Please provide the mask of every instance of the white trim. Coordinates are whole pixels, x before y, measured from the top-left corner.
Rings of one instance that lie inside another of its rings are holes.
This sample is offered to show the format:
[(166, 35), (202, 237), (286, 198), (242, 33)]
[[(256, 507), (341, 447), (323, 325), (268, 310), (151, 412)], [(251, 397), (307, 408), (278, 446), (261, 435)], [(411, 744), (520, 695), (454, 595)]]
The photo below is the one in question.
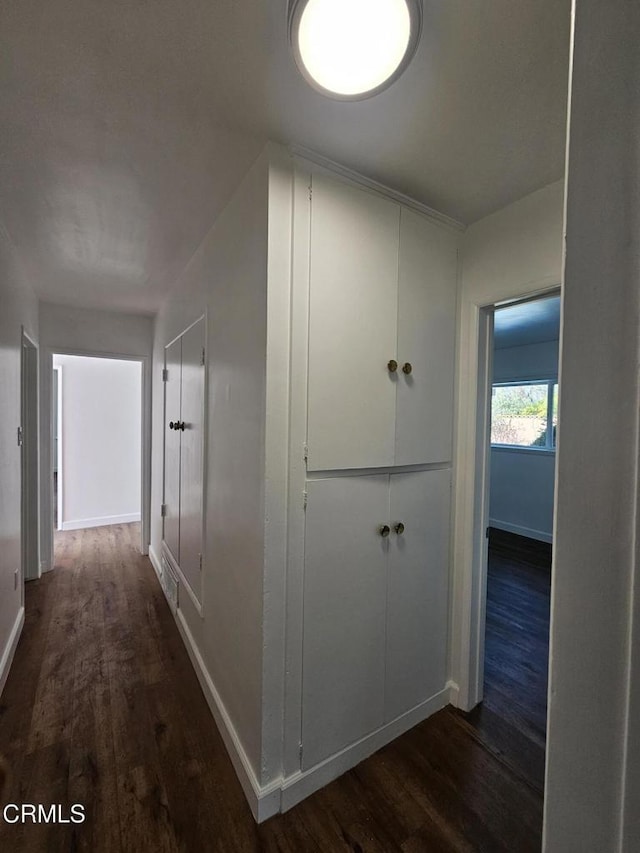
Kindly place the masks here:
[(552, 533), (538, 530), (494, 519), (489, 519), (489, 526), (501, 530), (551, 544), (553, 540)]
[(150, 545), (148, 555), (157, 576), (161, 582), (162, 576), (162, 569), (160, 560), (157, 555), (152, 545)]
[(432, 697), (317, 765), (304, 772), (299, 771), (282, 782), (282, 812), (286, 811), (294, 806), (313, 793), (329, 783), (410, 729), (447, 705), (450, 699), (450, 688), (448, 686)]
[(556, 448), (546, 447), (539, 447), (499, 444), (491, 444), (491, 451), (504, 452), (512, 453), (511, 452), (528, 454), (532, 455), (555, 456)]
[[(264, 786), (260, 785), (238, 735), (202, 658), (182, 611), (178, 609), (174, 615), (180, 634), (217, 727), (220, 733), (254, 817), (258, 823), (292, 807), (375, 752), (450, 703), (456, 707), (458, 703), (458, 685), (450, 680), (442, 691), (333, 756), (303, 773), (297, 770), (284, 779), (280, 776)], [(157, 576), (161, 579), (162, 569), (157, 555), (151, 546), (149, 556)]]
[(25, 619), (25, 607), (21, 606), (16, 617), (15, 621), (8, 640), (0, 660), (0, 697), (4, 688), (21, 634)]
[(66, 531), (112, 525), (139, 522), (142, 514), (138, 513), (110, 516), (82, 519), (62, 522), (62, 530)]
[(288, 149), (292, 157), (307, 161), (307, 165), (318, 167), (310, 170), (316, 172), (321, 170), (334, 177), (337, 175), (349, 182), (392, 200), (425, 216), (434, 222), (459, 232), (466, 230), (466, 225), (414, 199), (379, 182), (334, 161), (313, 150), (297, 145), (291, 145)]
[(260, 787), (255, 772), (245, 752), (239, 737), (209, 674), (182, 612), (177, 610), (175, 620), (204, 694), (244, 792), (255, 820), (259, 823), (280, 812), (280, 794), (282, 779), (278, 778), (266, 786)]
[(290, 356), (289, 457), (286, 588), (285, 627), (285, 685), (283, 742), (283, 766), (285, 777), (300, 772), (300, 758), (299, 747), (302, 732), (303, 622), (304, 549), (305, 545), (305, 513), (303, 499), (307, 474), (304, 449), (307, 437), (307, 381), (310, 247), (310, 208), (309, 189), (311, 176), (305, 164), (296, 163), (294, 167), (291, 320)]
[[(57, 494), (54, 500), (57, 501), (57, 518), (55, 528), (62, 531), (62, 522), (64, 491), (63, 476), (63, 450), (62, 433), (63, 425), (62, 421), (63, 417), (63, 403), (62, 399), (63, 389), (63, 374), (62, 365), (52, 367), (54, 379), (54, 383), (52, 383), (52, 410), (53, 408), (53, 388), (56, 387), (57, 395), (57, 405), (56, 409), (57, 427), (57, 435), (53, 437), (56, 442), (57, 451), (56, 466), (57, 464), (56, 478)], [(53, 384), (57, 382), (57, 387)]]
[(491, 446), (483, 447), (487, 424), (480, 425), (484, 397), (488, 401), (485, 409), (487, 421), (491, 388), (491, 372), (487, 367), (486, 317), (498, 305), (514, 304), (559, 291), (557, 276), (546, 276), (537, 280), (511, 284), (511, 298), (503, 292), (487, 293), (479, 299), (462, 292), (460, 300), (460, 324), (456, 430), (454, 461), (455, 480), (454, 503), (454, 578), (452, 626), (452, 677), (459, 686), (459, 707), (470, 711), (482, 698), (482, 679), (484, 644), (487, 527), (489, 523), (489, 510), (486, 460)]

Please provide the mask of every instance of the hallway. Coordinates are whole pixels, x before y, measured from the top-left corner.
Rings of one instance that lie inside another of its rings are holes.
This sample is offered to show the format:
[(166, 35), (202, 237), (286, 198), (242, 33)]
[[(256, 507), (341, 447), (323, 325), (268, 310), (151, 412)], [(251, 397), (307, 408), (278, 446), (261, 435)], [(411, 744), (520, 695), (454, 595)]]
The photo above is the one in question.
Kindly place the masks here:
[[(430, 851), (539, 851), (542, 799), (538, 778), (540, 750), (520, 732), (514, 741), (494, 707), (489, 718), (484, 711), (477, 723), (448, 707), (289, 812), (256, 827), (150, 563), (138, 553), (139, 527), (134, 524), (56, 533), (57, 570), (26, 586), (27, 621), (0, 707), (0, 750), (8, 759), (15, 777), (8, 802), (70, 805), (82, 802), (88, 818), (83, 825), (0, 825), (0, 849), (18, 853), (48, 853), (52, 851), (154, 851), (290, 851), (374, 851), (378, 853)], [(508, 735), (500, 744), (491, 743), (499, 731)]]

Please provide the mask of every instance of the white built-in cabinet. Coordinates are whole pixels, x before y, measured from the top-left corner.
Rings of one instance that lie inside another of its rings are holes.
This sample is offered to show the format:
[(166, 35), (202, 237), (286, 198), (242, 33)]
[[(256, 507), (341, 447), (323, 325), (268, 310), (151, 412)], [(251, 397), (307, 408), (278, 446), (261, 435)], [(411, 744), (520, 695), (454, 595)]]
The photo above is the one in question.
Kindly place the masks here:
[(165, 429), (163, 529), (164, 547), (197, 606), (202, 604), (203, 481), (204, 464), (205, 319), (201, 318), (165, 347)]
[(303, 712), (302, 717), (303, 769), (311, 767), (432, 697), (444, 688), (446, 679), (450, 469), (430, 471), (322, 479), (309, 482), (307, 488), (303, 661)]
[(302, 662), (302, 771), (310, 770), (401, 717), (446, 703), (450, 524), (452, 435), (457, 279), (457, 233), (413, 209), (383, 195), (327, 175), (314, 173), (311, 180), (309, 238), (307, 399)]
[(308, 400), (308, 470), (319, 471), (440, 463), (451, 459), (457, 265), (456, 235), (408, 208), (376, 194), (325, 176), (313, 176), (310, 237)]

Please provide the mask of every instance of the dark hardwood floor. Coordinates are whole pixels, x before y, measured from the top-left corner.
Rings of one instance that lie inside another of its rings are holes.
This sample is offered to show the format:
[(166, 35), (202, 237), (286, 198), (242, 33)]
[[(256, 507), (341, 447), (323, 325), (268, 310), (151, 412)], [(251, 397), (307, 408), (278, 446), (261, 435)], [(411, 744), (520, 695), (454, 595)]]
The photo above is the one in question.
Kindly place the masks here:
[(259, 827), (255, 825), (149, 561), (137, 553), (138, 524), (56, 534), (56, 571), (26, 586), (26, 624), (0, 704), (0, 750), (7, 758), (14, 775), (7, 802), (85, 804), (88, 819), (81, 825), (6, 825), (0, 815), (0, 850), (9, 853), (52, 853), (56, 851), (121, 851), (125, 853), (271, 851), (298, 853), (317, 851), (363, 851), (367, 853), (471, 851), (522, 853), (540, 850), (548, 616), (548, 571), (503, 553), (492, 553), (488, 598), (486, 703), (469, 716), (447, 707), (297, 807)]

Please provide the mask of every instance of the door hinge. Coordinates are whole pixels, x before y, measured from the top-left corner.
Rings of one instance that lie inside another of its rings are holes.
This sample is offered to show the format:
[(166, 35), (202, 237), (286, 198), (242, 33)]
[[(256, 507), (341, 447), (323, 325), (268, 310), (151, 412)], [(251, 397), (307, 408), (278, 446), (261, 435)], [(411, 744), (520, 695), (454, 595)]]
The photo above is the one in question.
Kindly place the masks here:
[(311, 202), (312, 198), (312, 185), (309, 185), (308, 190), (309, 188), (309, 199)]
[(305, 442), (303, 445), (303, 458), (306, 463), (308, 460), (308, 446)]
[(167, 513), (167, 504), (165, 503), (164, 502), (161, 506), (161, 517), (166, 517)]
[(206, 356), (205, 349), (203, 346), (201, 354), (201, 366), (205, 366), (206, 360)]
[(23, 429), (20, 425), (17, 428), (17, 445), (22, 447), (23, 443)]
[(303, 754), (303, 744), (301, 741), (299, 744), (299, 756), (300, 764), (302, 764)]
[(199, 554), (199, 570), (202, 571), (203, 562), (203, 558), (202, 554)]
[(303, 507), (306, 511), (307, 508), (308, 502), (308, 493), (305, 489), (303, 492)]
[(162, 380), (163, 382), (167, 382), (168, 380), (168, 374), (169, 372), (167, 368), (164, 368), (162, 371)]

